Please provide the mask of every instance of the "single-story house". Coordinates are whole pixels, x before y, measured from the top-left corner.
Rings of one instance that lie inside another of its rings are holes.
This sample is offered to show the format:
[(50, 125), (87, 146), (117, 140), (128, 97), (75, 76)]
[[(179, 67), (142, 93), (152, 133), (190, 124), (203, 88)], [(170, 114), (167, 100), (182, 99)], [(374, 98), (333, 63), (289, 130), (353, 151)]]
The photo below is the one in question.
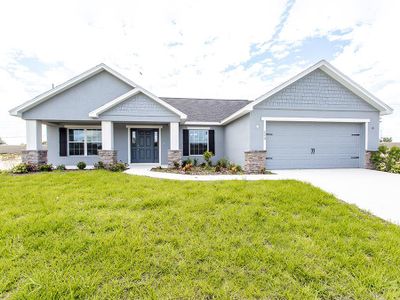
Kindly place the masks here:
[[(224, 157), (237, 164), (243, 165), (249, 173), (263, 167), (268, 169), (365, 167), (368, 162), (367, 153), (378, 149), (380, 116), (392, 113), (391, 108), (342, 73), (323, 59), (294, 77), (254, 100), (236, 100), (158, 97), (106, 65), (101, 64), (11, 110), (10, 114), (26, 120), (27, 148), (23, 155), (24, 161), (70, 165), (83, 161), (90, 165), (100, 161), (107, 163), (121, 161), (131, 164), (172, 164), (188, 157), (200, 159), (206, 149), (214, 153), (214, 161)], [(46, 124), (48, 151), (42, 150), (42, 124)]]

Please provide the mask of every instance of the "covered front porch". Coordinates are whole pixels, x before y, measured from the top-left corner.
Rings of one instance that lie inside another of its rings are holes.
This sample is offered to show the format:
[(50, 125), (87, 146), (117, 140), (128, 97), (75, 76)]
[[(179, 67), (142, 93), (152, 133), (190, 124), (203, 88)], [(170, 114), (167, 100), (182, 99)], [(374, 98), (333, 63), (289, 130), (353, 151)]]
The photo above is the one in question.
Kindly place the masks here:
[[(51, 163), (55, 165), (63, 164), (67, 166), (73, 166), (81, 160), (90, 166), (100, 161), (110, 164), (121, 161), (130, 165), (173, 165), (173, 161), (180, 161), (182, 154), (179, 148), (179, 122), (172, 122), (156, 123), (111, 121), (89, 122), (70, 122), (66, 123), (61, 121), (45, 122), (35, 120), (26, 122), (27, 138), (27, 149), (23, 156), (23, 161), (38, 164)], [(42, 149), (42, 125), (46, 125), (47, 135), (48, 151)]]

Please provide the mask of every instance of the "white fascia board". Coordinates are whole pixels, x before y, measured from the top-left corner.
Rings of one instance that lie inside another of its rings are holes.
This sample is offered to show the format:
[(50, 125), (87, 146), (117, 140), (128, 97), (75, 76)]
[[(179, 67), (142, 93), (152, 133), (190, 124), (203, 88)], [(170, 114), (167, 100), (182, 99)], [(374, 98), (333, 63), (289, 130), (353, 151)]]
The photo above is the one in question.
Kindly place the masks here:
[(184, 120), (187, 119), (187, 115), (177, 109), (161, 99), (150, 92), (142, 88), (138, 87), (138, 88), (141, 92), (149, 97), (155, 101), (169, 110), (176, 114), (182, 119)]
[(169, 110), (178, 115), (181, 119), (185, 119), (188, 117), (187, 116), (162, 100), (143, 89), (139, 87), (137, 87), (118, 97), (114, 99), (93, 111), (89, 112), (89, 117), (94, 118), (98, 118), (100, 114), (101, 114), (115, 106), (132, 97), (140, 93), (144, 94), (161, 105), (165, 107)]
[(192, 121), (188, 121), (183, 123), (185, 124), (183, 125), (207, 125), (211, 126), (213, 125), (218, 126), (222, 125), (221, 122), (208, 122)]
[(106, 111), (120, 103), (133, 96), (141, 92), (140, 91), (140, 90), (136, 88), (135, 88), (109, 102), (108, 102), (102, 106), (93, 111), (92, 110), (89, 114), (89, 117), (94, 118), (98, 118), (100, 114)]
[(9, 113), (14, 116), (18, 116), (21, 117), (22, 113), (27, 110), (41, 103), (73, 86), (78, 84), (86, 79), (99, 73), (103, 70), (103, 66), (104, 65), (100, 64), (69, 80), (63, 83), (48, 91), (43, 93), (36, 97), (10, 110)]
[(298, 80), (304, 77), (317, 69), (320, 69), (328, 75), (343, 85), (378, 110), (379, 110), (381, 115), (391, 114), (393, 111), (393, 109), (370, 93), (334, 67), (330, 63), (325, 60), (322, 60), (317, 63), (306, 69), (295, 76), (276, 87), (265, 94), (259, 97), (241, 109), (225, 119), (221, 123), (225, 124), (230, 122), (243, 115), (253, 110), (254, 106), (265, 100), (275, 94), (292, 84)]
[(370, 119), (347, 118), (318, 118), (296, 117), (262, 117), (261, 120), (271, 122), (273, 121), (278, 122), (321, 122), (340, 123), (369, 123)]
[(231, 122), (252, 111), (254, 109), (250, 108), (250, 104), (249, 104), (247, 105), (221, 121), (221, 125), (225, 125)]
[(350, 78), (337, 69), (332, 65), (327, 62), (320, 67), (320, 69), (337, 81), (343, 85), (372, 106), (381, 112), (382, 115), (391, 114), (394, 110), (389, 106), (376, 97), (364, 88), (355, 82)]

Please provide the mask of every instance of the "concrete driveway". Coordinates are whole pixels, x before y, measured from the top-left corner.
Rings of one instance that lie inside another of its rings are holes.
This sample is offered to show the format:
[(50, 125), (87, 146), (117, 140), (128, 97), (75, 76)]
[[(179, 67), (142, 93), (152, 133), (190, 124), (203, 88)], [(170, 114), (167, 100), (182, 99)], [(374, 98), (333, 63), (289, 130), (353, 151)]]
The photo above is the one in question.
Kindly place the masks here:
[(313, 169), (311, 170), (285, 170), (275, 171), (281, 178), (294, 179), (308, 182), (324, 190), (333, 194), (338, 198), (348, 203), (355, 204), (362, 209), (366, 210), (381, 218), (395, 223), (400, 224), (400, 174), (394, 174), (363, 169)]

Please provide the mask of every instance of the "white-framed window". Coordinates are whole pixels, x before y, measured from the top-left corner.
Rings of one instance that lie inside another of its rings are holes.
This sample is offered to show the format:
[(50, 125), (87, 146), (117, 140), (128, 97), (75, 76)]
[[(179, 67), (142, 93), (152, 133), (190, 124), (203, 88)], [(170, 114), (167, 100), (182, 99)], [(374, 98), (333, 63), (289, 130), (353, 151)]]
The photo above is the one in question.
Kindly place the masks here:
[(203, 129), (190, 129), (189, 132), (189, 155), (193, 156), (198, 155), (203, 155), (204, 152), (208, 151), (209, 144), (208, 131), (209, 130)]
[(101, 129), (85, 128), (69, 128), (68, 131), (68, 152), (69, 156), (85, 156), (98, 155), (98, 150), (102, 149), (101, 133)]

